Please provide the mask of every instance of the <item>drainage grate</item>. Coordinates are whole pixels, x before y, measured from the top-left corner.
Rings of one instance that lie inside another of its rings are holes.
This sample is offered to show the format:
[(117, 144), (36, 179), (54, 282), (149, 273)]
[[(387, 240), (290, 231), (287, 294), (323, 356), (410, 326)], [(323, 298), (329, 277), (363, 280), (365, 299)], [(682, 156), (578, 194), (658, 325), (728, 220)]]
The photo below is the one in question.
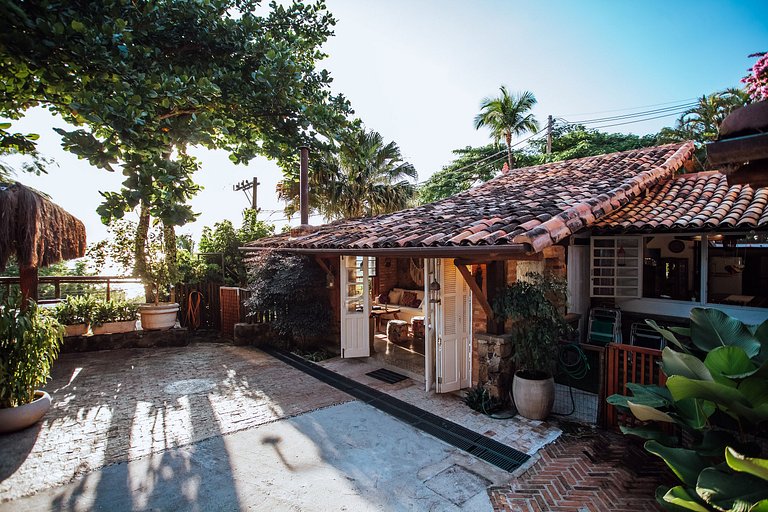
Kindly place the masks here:
[(349, 394), (357, 399), (399, 419), (404, 422), (504, 470), (511, 472), (518, 468), (530, 458), (528, 455), (492, 439), (377, 390), (364, 385), (289, 353), (276, 350), (266, 350), (270, 355), (336, 388)]
[(402, 381), (408, 378), (407, 376), (398, 373), (382, 368), (367, 373), (365, 374), (369, 376), (387, 383), (392, 384)]

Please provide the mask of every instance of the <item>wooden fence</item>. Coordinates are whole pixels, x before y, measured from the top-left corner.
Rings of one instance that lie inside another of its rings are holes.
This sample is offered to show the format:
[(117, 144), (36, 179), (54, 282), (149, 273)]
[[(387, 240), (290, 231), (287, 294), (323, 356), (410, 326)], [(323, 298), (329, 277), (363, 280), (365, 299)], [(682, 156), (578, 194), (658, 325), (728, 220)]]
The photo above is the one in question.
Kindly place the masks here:
[[(606, 361), (605, 397), (615, 394), (631, 395), (627, 387), (629, 383), (664, 385), (667, 379), (660, 366), (661, 351), (653, 349), (621, 344), (610, 344), (607, 346)], [(620, 425), (633, 424), (635, 420), (631, 414), (624, 414), (615, 407), (604, 403), (604, 424), (606, 428), (616, 428)]]
[(181, 308), (179, 318), (182, 326), (192, 329), (204, 329), (219, 330), (221, 326), (221, 312), (220, 293), (221, 283), (211, 282), (204, 282), (193, 284), (179, 284), (175, 286), (175, 300), (179, 303)]

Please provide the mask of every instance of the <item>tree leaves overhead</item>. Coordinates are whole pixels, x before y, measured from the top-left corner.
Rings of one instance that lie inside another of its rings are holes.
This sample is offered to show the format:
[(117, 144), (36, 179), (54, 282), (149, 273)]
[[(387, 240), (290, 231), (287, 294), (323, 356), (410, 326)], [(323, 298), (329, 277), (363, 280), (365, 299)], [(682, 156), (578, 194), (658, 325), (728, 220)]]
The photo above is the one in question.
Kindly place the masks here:
[(228, 150), (235, 162), (246, 162), (258, 154), (281, 159), (300, 145), (314, 142), (317, 134), (334, 134), (345, 124), (350, 108), (343, 96), (330, 93), (331, 75), (315, 66), (325, 56), (319, 49), (331, 34), (335, 22), (322, 3), (260, 6), (261, 2), (236, 0), (135, 2), (130, 0), (107, 0), (99, 2), (0, 2), (4, 28), (0, 35), (0, 72), (5, 86), (0, 92), (0, 115), (18, 120), (29, 107), (43, 105), (83, 130), (66, 131), (64, 147), (105, 170), (120, 164), (126, 177), (122, 191), (106, 193), (100, 213), (106, 222), (133, 208), (139, 200), (149, 205), (152, 216), (177, 226), (195, 218), (186, 203), (198, 189), (191, 177), (200, 165), (184, 152), (189, 144)]

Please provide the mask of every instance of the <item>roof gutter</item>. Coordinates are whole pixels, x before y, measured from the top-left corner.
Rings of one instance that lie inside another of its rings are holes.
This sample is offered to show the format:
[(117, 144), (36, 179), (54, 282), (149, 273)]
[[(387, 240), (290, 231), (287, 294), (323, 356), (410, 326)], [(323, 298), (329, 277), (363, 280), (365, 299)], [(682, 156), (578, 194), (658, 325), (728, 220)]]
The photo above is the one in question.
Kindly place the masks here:
[(533, 252), (528, 244), (508, 244), (502, 245), (458, 246), (424, 247), (359, 248), (315, 248), (267, 247), (238, 247), (242, 252), (256, 252), (273, 250), (281, 252), (306, 254), (379, 256), (383, 257), (392, 256), (415, 257), (437, 257), (452, 258), (483, 255), (481, 256), (499, 257), (516, 255), (523, 256), (529, 255)]

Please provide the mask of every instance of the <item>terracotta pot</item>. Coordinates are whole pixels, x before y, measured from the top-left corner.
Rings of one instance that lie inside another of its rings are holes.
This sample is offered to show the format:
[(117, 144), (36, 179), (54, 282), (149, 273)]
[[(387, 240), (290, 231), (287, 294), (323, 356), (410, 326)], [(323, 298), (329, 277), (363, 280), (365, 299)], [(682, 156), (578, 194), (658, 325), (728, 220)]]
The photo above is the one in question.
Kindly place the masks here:
[(68, 337), (77, 336), (81, 336), (87, 333), (88, 325), (84, 323), (79, 324), (65, 325), (65, 336)]
[(136, 328), (136, 320), (129, 320), (131, 321), (110, 322), (97, 326), (92, 326), (93, 335), (122, 333), (134, 331)]
[(50, 407), (51, 403), (51, 397), (47, 392), (36, 390), (35, 395), (36, 399), (31, 403), (15, 407), (0, 409), (0, 434), (8, 433), (18, 431), (33, 425), (43, 417)]
[(159, 303), (158, 305), (152, 304), (144, 304), (139, 307), (139, 311), (141, 316), (141, 328), (144, 330), (162, 330), (174, 327), (179, 307), (179, 303)]
[(555, 392), (555, 385), (553, 377), (538, 379), (526, 378), (526, 376), (520, 376), (525, 372), (516, 372), (513, 381), (513, 398), (519, 414), (529, 419), (538, 420), (544, 420), (551, 412), (554, 404)]

